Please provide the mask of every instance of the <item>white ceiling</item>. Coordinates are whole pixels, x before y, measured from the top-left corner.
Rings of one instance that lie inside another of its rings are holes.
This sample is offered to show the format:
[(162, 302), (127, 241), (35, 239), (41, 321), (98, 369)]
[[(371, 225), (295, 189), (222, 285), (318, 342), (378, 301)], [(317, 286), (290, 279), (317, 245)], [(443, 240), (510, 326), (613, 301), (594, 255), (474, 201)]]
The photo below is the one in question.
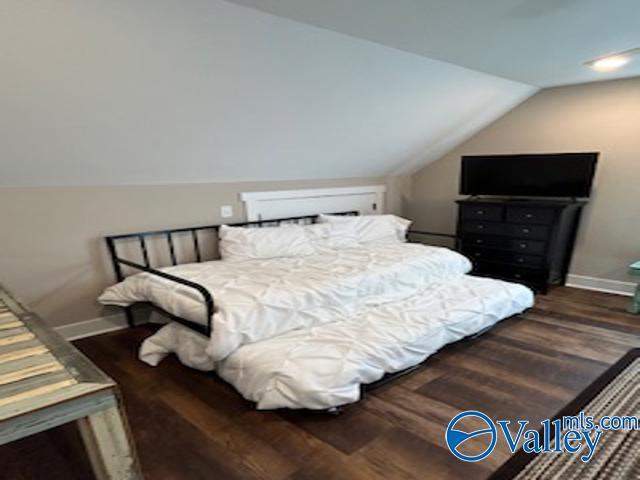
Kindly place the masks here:
[(369, 177), (411, 171), (439, 157), (534, 93), (534, 87), (286, 19), (230, 3), (214, 0), (141, 0), (134, 2), (94, 2), (67, 0), (63, 9), (57, 1), (3, 0), (0, 4), (0, 116), (0, 186), (73, 185), (208, 182), (356, 177)]
[(236, 3), (389, 46), (533, 85), (544, 87), (640, 75), (640, 57), (623, 69), (612, 73), (597, 73), (584, 66), (586, 60), (640, 46), (640, 0), (230, 0)]

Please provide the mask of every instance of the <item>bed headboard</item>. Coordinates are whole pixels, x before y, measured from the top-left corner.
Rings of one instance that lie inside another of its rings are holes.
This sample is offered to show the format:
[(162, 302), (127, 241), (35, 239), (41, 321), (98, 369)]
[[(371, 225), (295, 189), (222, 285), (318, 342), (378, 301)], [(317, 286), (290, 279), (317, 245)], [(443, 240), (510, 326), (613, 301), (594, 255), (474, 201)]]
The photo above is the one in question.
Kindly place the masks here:
[(245, 203), (246, 214), (249, 221), (287, 217), (294, 215), (313, 215), (324, 212), (357, 211), (361, 214), (380, 214), (385, 212), (385, 193), (387, 189), (385, 185), (361, 186), (303, 189), (295, 190), (278, 190), (246, 192), (240, 193), (240, 198)]
[[(105, 236), (107, 247), (117, 280), (122, 281), (127, 275), (125, 270), (133, 269), (137, 271), (158, 268), (165, 266), (213, 260), (219, 258), (219, 254), (217, 246), (217, 232), (220, 225), (199, 226), (139, 232)], [(256, 228), (289, 224), (299, 224), (303, 225), (316, 223), (318, 215), (302, 216), (234, 223), (228, 226), (251, 227)], [(357, 211), (331, 213), (334, 215), (347, 215), (352, 216), (359, 215)], [(129, 258), (123, 258), (119, 256), (126, 251)]]

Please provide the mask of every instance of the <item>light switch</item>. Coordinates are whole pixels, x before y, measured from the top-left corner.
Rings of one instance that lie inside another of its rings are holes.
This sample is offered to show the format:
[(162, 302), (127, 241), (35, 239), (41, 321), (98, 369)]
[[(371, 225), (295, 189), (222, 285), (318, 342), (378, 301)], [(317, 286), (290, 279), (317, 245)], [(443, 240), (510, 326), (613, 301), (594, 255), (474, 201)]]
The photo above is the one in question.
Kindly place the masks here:
[(222, 218), (228, 218), (233, 216), (233, 210), (232, 206), (228, 205), (224, 205), (220, 207), (220, 213)]

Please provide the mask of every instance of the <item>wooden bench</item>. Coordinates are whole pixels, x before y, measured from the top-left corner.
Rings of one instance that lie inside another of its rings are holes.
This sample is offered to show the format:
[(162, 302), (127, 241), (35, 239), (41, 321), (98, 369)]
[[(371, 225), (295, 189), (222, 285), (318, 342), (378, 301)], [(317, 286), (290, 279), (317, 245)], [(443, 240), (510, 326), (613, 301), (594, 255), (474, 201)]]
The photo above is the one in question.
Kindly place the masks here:
[(39, 317), (25, 308), (0, 285), (0, 445), (73, 421), (77, 422), (96, 476), (100, 480), (133, 480), (142, 478), (130, 435), (117, 385), (77, 350), (43, 322)]

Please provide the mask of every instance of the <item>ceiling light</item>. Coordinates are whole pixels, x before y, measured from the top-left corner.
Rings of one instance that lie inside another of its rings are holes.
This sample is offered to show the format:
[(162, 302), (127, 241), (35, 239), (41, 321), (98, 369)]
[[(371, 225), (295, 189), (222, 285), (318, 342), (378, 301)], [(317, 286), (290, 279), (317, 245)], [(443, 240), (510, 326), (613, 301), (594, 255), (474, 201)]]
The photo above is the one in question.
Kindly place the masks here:
[(595, 61), (590, 65), (594, 70), (601, 71), (605, 72), (615, 70), (627, 64), (630, 60), (630, 58), (625, 56), (619, 55), (614, 55), (616, 56), (606, 57)]
[(637, 48), (598, 58), (584, 63), (587, 65), (597, 71), (604, 72), (612, 71), (622, 67), (630, 62), (633, 55), (640, 53), (640, 48)]

